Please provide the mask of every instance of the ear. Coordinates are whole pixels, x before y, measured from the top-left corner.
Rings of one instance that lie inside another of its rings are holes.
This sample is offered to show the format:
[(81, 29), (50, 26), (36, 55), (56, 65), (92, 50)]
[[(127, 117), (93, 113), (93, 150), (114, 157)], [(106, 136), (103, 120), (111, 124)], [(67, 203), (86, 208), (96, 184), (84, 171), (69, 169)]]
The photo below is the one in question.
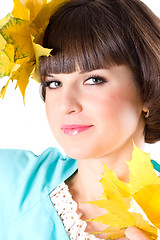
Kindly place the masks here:
[(145, 104), (142, 109), (143, 115), (144, 113), (144, 118), (148, 118), (150, 114), (150, 110), (149, 109)]
[(143, 112), (148, 112), (149, 110), (149, 109), (145, 104), (142, 109)]

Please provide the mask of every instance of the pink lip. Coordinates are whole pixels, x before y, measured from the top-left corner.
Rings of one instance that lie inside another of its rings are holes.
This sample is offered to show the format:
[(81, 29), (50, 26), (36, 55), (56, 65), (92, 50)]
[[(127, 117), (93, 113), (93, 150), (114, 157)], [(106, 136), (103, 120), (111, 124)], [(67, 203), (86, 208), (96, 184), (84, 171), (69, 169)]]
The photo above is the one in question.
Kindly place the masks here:
[(62, 124), (62, 127), (64, 134), (69, 135), (75, 135), (79, 134), (79, 133), (84, 131), (88, 129), (94, 125), (78, 125), (74, 124), (72, 125), (68, 125), (64, 124), (63, 126)]

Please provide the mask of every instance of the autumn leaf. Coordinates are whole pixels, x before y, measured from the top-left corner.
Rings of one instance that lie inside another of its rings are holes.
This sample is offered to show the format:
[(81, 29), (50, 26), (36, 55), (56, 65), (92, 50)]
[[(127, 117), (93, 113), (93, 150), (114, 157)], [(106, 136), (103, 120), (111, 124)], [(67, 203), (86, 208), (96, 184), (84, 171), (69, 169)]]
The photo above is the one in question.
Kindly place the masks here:
[(1, 98), (2, 96), (2, 100), (3, 99), (6, 92), (7, 88), (9, 84), (9, 80), (8, 80), (5, 86), (1, 89), (0, 96)]
[(132, 160), (128, 162), (130, 172), (129, 181), (128, 183), (123, 182), (118, 179), (113, 171), (109, 170), (105, 164), (104, 167), (105, 173), (100, 181), (102, 184), (104, 190), (104, 194), (100, 197), (101, 199), (96, 201), (88, 202), (106, 210), (106, 214), (97, 217), (88, 221), (94, 221), (102, 223), (106, 225), (106, 230), (105, 228), (103, 232), (107, 233), (107, 238), (114, 239), (124, 237), (124, 232), (127, 227), (131, 226), (135, 226), (141, 229), (148, 236), (152, 239), (156, 239), (159, 233), (160, 225), (160, 179), (156, 174), (152, 165), (150, 155), (145, 153), (134, 145), (134, 148), (132, 156)]
[(13, 45), (9, 44), (6, 44), (4, 49), (0, 52), (0, 77), (9, 76), (10, 76), (11, 73), (13, 69), (17, 67), (17, 65), (14, 61), (14, 49)]
[(1, 20), (0, 21), (0, 28), (4, 26), (10, 21), (12, 17), (10, 13), (8, 15)]
[(146, 186), (141, 189), (134, 194), (133, 193), (133, 197), (136, 201), (141, 207), (146, 214), (151, 223), (159, 229), (160, 229), (160, 184), (152, 184), (147, 186)]
[(120, 200), (119, 196), (117, 200), (113, 199), (107, 200), (107, 199), (89, 202), (89, 203), (94, 204), (101, 208), (103, 208), (108, 211), (107, 212), (107, 213), (101, 216), (99, 216), (93, 219), (87, 220), (101, 223), (106, 225), (106, 229), (102, 232), (106, 233), (107, 237), (107, 238), (114, 239), (122, 237), (126, 236), (125, 235), (124, 233), (126, 228), (130, 226), (135, 226), (143, 230), (147, 235), (153, 239), (157, 239), (157, 229), (154, 227), (150, 225), (149, 221), (144, 220), (142, 215), (139, 213), (131, 212), (129, 211), (131, 207), (131, 199), (129, 198), (125, 199), (121, 198)]
[[(103, 187), (105, 196), (109, 199), (117, 199), (117, 197), (128, 197), (130, 193), (129, 191), (130, 191), (127, 185), (123, 182), (118, 179), (116, 175), (113, 171), (109, 170), (105, 164), (103, 164), (105, 172), (102, 179), (100, 181)], [(107, 187), (106, 182), (109, 183)]]
[(40, 80), (39, 65), (39, 60), (40, 56), (49, 56), (51, 51), (53, 50), (51, 49), (44, 48), (40, 45), (35, 43), (34, 42), (33, 40), (33, 45), (36, 58), (36, 66), (35, 70), (33, 74), (33, 78), (38, 82), (42, 81)]
[(20, 0), (14, 0), (14, 7), (12, 13), (12, 14), (14, 18), (18, 18), (24, 20), (30, 20), (30, 13), (29, 9), (28, 9), (22, 4)]
[(106, 230), (105, 230), (101, 232), (95, 232), (92, 234), (97, 234), (97, 235), (102, 233), (106, 233), (107, 235), (107, 240), (110, 239), (116, 239), (123, 238), (125, 234), (125, 230), (127, 229), (124, 228), (120, 229), (115, 227), (107, 227)]
[(160, 184), (160, 178), (158, 177), (157, 176), (152, 165), (151, 160), (150, 154), (148, 154), (144, 152), (140, 149), (135, 146), (135, 143), (134, 146), (134, 150), (132, 154), (132, 160), (128, 162), (127, 163), (129, 167), (130, 172), (129, 181), (128, 185), (131, 190), (132, 193), (134, 193), (138, 191), (138, 190), (142, 188), (142, 186), (146, 186), (152, 184)]
[(14, 45), (15, 51), (15, 60), (27, 57), (31, 57), (29, 58), (32, 59), (34, 58), (34, 51), (32, 43), (31, 36), (29, 30), (29, 24), (26, 23), (26, 21), (18, 19), (11, 19), (13, 20), (9, 22), (1, 29), (1, 33), (4, 39), (10, 44)]
[(64, 3), (70, 1), (68, 0), (52, 0), (45, 4), (44, 4), (39, 13), (34, 20), (30, 25), (32, 31), (36, 29), (36, 34), (33, 36), (35, 37), (34, 42), (37, 43), (42, 44), (43, 39), (45, 30), (49, 22), (50, 16), (54, 14), (54, 13), (59, 7), (60, 6), (64, 4)]
[[(8, 15), (0, 21), (0, 77), (9, 76), (9, 80), (13, 81), (17, 81), (17, 85), (21, 91), (24, 101), (25, 95), (25, 91), (29, 81), (29, 77), (31, 76), (40, 83), (39, 66), (39, 60), (40, 56), (49, 56), (52, 49), (46, 49), (42, 47), (43, 38), (45, 30), (47, 26), (51, 15), (56, 11), (58, 7), (67, 0), (54, 0), (50, 1), (44, 0), (14, 0), (14, 7), (12, 13)], [(1, 91), (1, 96), (5, 97), (4, 96), (8, 85), (8, 81), (6, 87), (3, 87)]]
[(155, 225), (159, 230), (160, 228), (160, 179), (156, 174), (154, 170), (153, 166), (151, 162), (150, 154), (145, 153), (134, 145), (134, 150), (132, 156), (132, 160), (128, 163), (130, 171), (130, 179), (128, 185), (130, 187), (132, 196), (143, 210), (146, 214), (148, 218), (154, 226)]
[(41, 10), (47, 2), (46, 0), (42, 1), (44, 0), (21, 0), (21, 3), (29, 10), (30, 14), (30, 22), (32, 22), (37, 16), (40, 12)]
[(19, 60), (18, 59), (17, 64), (19, 63), (20, 66), (19, 67), (16, 71), (13, 71), (10, 77), (10, 80), (15, 80), (16, 78), (17, 82), (17, 85), (19, 88), (21, 92), (23, 97), (23, 101), (25, 102), (25, 91), (29, 81), (29, 77), (31, 74), (33, 70), (34, 66), (34, 65), (31, 61), (30, 63), (28, 58), (23, 58), (25, 59)]
[(6, 41), (0, 33), (0, 50), (3, 51), (7, 43)]

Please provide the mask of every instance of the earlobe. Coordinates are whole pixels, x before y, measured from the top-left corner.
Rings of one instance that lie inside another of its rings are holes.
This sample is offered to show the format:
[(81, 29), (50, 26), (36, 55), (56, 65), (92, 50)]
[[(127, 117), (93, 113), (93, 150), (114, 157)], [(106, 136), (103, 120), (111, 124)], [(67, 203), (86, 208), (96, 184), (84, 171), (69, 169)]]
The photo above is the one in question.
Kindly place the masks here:
[(150, 115), (150, 109), (149, 109), (146, 107), (145, 106), (142, 110), (143, 113), (145, 118), (148, 118)]

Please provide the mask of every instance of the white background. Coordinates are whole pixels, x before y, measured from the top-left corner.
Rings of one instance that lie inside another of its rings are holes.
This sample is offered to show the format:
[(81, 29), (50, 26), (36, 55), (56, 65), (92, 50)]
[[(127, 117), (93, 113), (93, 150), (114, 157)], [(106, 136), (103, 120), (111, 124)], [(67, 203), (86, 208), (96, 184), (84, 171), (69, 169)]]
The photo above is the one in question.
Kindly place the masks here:
[[(25, 102), (25, 106), (24, 106), (22, 97), (19, 90), (20, 89), (14, 90), (15, 84), (10, 83), (4, 99), (0, 99), (0, 148), (12, 148), (27, 149), (32, 151), (36, 154), (39, 154), (43, 151), (48, 147), (59, 147), (55, 140), (49, 128), (45, 112), (45, 107), (43, 102), (40, 97), (39, 92), (39, 84), (31, 78), (30, 82), (27, 88)], [(0, 20), (13, 10), (13, 0), (0, 0)], [(160, 161), (160, 142), (150, 145), (147, 144), (147, 151), (151, 151), (151, 156), (158, 161)], [(160, 16), (160, 4), (158, 0), (143, 0), (154, 12), (155, 14)], [(4, 79), (0, 79), (0, 88), (6, 84), (7, 78), (2, 78)]]

